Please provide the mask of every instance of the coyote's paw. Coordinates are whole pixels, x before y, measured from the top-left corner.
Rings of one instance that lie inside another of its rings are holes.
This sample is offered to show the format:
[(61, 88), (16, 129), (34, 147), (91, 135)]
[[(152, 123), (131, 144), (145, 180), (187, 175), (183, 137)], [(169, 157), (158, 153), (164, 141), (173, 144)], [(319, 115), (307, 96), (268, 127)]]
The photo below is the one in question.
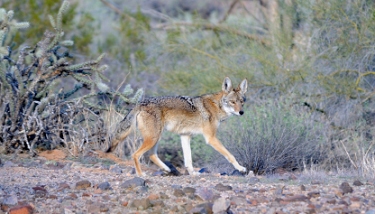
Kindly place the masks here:
[(193, 172), (189, 172), (189, 175), (196, 176), (198, 176), (202, 173), (195, 171), (191, 171)]
[(247, 171), (248, 170), (244, 167), (242, 166), (240, 166), (236, 168), (237, 170), (243, 173), (246, 173)]

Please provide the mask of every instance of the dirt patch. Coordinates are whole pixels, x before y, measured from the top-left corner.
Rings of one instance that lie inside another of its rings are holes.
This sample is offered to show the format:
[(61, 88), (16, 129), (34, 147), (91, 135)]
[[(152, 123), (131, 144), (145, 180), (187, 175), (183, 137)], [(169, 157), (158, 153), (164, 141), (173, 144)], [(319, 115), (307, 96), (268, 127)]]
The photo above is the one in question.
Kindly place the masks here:
[(61, 150), (60, 150), (54, 149), (56, 150), (52, 150), (44, 151), (39, 153), (39, 156), (46, 158), (48, 160), (62, 160), (66, 158), (67, 157), (66, 153), (65, 153)]

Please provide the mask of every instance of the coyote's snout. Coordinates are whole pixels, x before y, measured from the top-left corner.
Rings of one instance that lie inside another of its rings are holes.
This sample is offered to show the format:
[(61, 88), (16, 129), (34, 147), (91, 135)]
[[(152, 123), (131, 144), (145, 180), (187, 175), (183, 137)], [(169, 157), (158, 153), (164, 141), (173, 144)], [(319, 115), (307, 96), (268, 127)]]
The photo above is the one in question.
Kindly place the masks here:
[(129, 135), (129, 134), (137, 125), (143, 138), (143, 144), (133, 155), (136, 171), (138, 175), (142, 175), (139, 159), (144, 153), (150, 150), (150, 158), (157, 166), (170, 173), (171, 169), (158, 158), (157, 153), (158, 142), (164, 129), (173, 132), (180, 134), (184, 158), (184, 164), (190, 174), (197, 174), (193, 169), (190, 144), (191, 135), (198, 134), (202, 134), (208, 144), (224, 156), (235, 168), (241, 172), (246, 172), (246, 168), (240, 165), (233, 156), (222, 144), (216, 137), (216, 133), (220, 122), (232, 115), (244, 115), (243, 106), (245, 99), (245, 94), (247, 90), (247, 80), (245, 79), (241, 82), (237, 88), (233, 88), (230, 78), (226, 77), (222, 84), (222, 91), (216, 93), (193, 97), (180, 96), (174, 97), (149, 98), (139, 103), (120, 123), (114, 137), (110, 150), (114, 148)]

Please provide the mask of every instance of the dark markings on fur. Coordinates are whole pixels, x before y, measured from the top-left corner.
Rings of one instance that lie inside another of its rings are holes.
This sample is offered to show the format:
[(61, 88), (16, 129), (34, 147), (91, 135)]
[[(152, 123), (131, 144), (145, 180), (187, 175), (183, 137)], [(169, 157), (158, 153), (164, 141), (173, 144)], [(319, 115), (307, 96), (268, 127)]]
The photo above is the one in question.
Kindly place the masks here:
[(188, 104), (190, 109), (194, 111), (196, 110), (196, 108), (194, 104), (193, 99), (191, 97), (183, 96), (181, 96), (177, 97), (184, 101)]
[[(188, 109), (192, 111), (196, 111), (197, 109), (197, 108), (194, 103), (194, 99), (190, 97), (186, 96), (178, 96), (176, 97), (151, 97), (144, 100), (139, 103), (140, 106), (146, 106), (152, 104), (158, 105), (169, 106), (171, 107), (175, 105), (175, 106), (179, 106), (176, 102), (179, 100), (182, 101), (182, 102), (187, 108)], [(176, 98), (178, 99), (177, 101)]]

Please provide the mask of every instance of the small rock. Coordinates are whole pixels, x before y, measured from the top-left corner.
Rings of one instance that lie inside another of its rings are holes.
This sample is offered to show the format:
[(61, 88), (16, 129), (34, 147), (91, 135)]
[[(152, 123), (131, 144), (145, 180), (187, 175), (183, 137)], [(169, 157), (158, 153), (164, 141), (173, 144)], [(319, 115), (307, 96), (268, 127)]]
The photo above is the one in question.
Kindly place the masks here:
[(44, 187), (36, 186), (38, 187), (34, 187), (32, 188), (34, 192), (36, 198), (41, 198), (46, 196), (47, 195), (47, 191)]
[(161, 199), (169, 199), (170, 197), (166, 194), (164, 192), (160, 192), (159, 194)]
[(197, 172), (202, 173), (212, 173), (207, 169), (209, 168), (202, 168)]
[(185, 193), (180, 189), (174, 189), (173, 195), (177, 197), (181, 197), (185, 195)]
[(215, 213), (216, 213), (229, 210), (230, 206), (230, 201), (222, 197), (218, 198), (220, 199), (215, 200), (212, 207), (212, 211)]
[(249, 184), (256, 184), (256, 183), (260, 182), (260, 179), (256, 177), (250, 177), (249, 182)]
[(214, 188), (218, 191), (228, 191), (234, 189), (232, 187), (228, 185), (224, 185), (221, 183), (217, 184)]
[(150, 201), (159, 199), (159, 195), (155, 194), (150, 194), (148, 197), (148, 198)]
[(70, 189), (70, 185), (66, 183), (60, 183), (58, 189), (55, 191), (60, 192), (66, 189)]
[(128, 180), (124, 182), (119, 186), (122, 188), (134, 188), (138, 186), (145, 186), (145, 180), (141, 178), (137, 177), (134, 178), (129, 180)]
[(102, 206), (101, 204), (99, 211), (100, 209), (101, 214), (103, 212), (108, 212), (109, 210), (109, 208), (103, 204)]
[(18, 203), (18, 199), (16, 195), (12, 195), (8, 197), (7, 197), (3, 200), (3, 204), (8, 205), (16, 205)]
[(98, 186), (99, 189), (103, 190), (107, 190), (111, 189), (111, 187), (109, 183), (110, 182), (102, 182), (104, 183), (100, 183)]
[(150, 200), (151, 205), (154, 207), (159, 206), (163, 207), (165, 205), (163, 201), (164, 200)]
[(142, 199), (136, 199), (132, 202), (131, 206), (137, 208), (139, 210), (145, 210), (152, 206), (151, 205), (150, 200), (148, 198), (144, 198)]
[(213, 213), (212, 206), (213, 208), (213, 204), (211, 203), (205, 203), (197, 205), (190, 210), (190, 213), (194, 214), (209, 213)]
[(76, 183), (76, 189), (78, 190), (85, 189), (91, 187), (91, 182), (87, 180), (83, 180)]
[(353, 188), (350, 186), (348, 182), (344, 182), (339, 186), (341, 187), (339, 187), (342, 193), (344, 194), (351, 193), (353, 192)]
[(214, 196), (215, 198), (214, 192), (210, 189), (206, 187), (201, 187), (197, 189), (195, 195), (202, 199), (202, 200), (209, 201), (213, 200)]
[(301, 191), (306, 191), (306, 187), (303, 185), (300, 186)]
[(184, 193), (189, 195), (190, 194), (194, 194), (196, 191), (196, 189), (191, 187), (187, 187), (183, 188), (183, 191)]
[(21, 205), (13, 207), (9, 210), (9, 214), (32, 214), (34, 210), (33, 207), (27, 204), (25, 205)]
[(109, 171), (114, 173), (117, 174), (122, 174), (123, 171), (122, 170), (118, 165), (111, 165), (109, 169)]
[(364, 185), (361, 181), (357, 180), (356, 179), (353, 183), (354, 186), (360, 186)]
[(68, 193), (68, 198), (72, 199), (76, 199), (79, 197), (74, 193), (70, 193), (69, 195)]
[(320, 197), (320, 192), (318, 191), (313, 191), (311, 193), (310, 191), (307, 195), (310, 197), (308, 198), (315, 198)]

